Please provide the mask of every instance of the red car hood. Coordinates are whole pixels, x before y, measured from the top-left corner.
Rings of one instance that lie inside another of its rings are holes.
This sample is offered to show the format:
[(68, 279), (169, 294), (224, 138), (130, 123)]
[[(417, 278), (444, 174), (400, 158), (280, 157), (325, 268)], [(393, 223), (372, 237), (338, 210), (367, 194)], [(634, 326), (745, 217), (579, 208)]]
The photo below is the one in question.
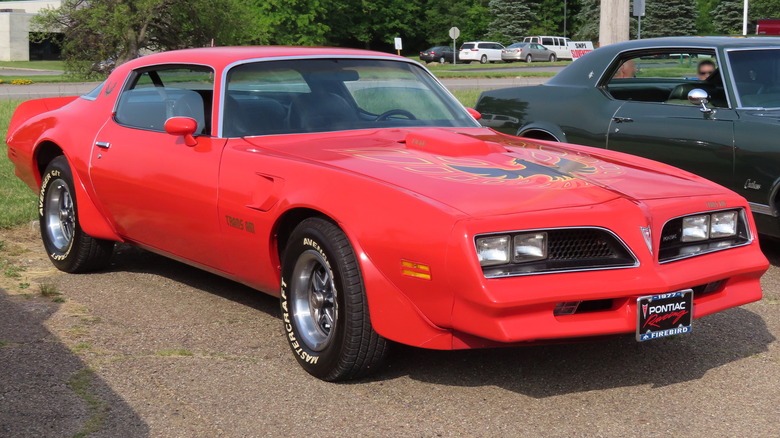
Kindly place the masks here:
[(693, 175), (669, 166), (643, 159), (598, 149), (557, 143), (537, 142), (498, 134), (486, 128), (421, 128), (417, 129), (391, 129), (245, 138), (252, 145), (328, 165), (387, 182), (446, 204), (474, 216), (494, 215), (596, 204), (622, 197), (638, 201), (652, 199), (710, 195), (724, 192), (723, 188)]

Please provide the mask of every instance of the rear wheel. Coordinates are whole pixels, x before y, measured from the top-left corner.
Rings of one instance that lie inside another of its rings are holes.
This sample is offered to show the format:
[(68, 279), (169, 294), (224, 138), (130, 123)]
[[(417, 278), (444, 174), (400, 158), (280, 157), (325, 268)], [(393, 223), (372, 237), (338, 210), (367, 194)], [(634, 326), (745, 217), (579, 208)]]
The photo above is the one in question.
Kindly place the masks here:
[(527, 54), (526, 61), (527, 63), (531, 63), (533, 61), (532, 57), (533, 56), (529, 54), (528, 56)]
[(445, 64), (446, 61), (444, 57), (443, 56), (439, 58), (439, 63), (441, 64)]
[(44, 246), (53, 265), (62, 271), (74, 273), (99, 269), (108, 265), (114, 242), (100, 239), (95, 239), (82, 231), (78, 218), (78, 209), (75, 196), (72, 173), (65, 157), (61, 156), (51, 161), (44, 173), (39, 196), (39, 214), (41, 234)]
[(301, 222), (292, 233), (284, 253), (282, 264), (281, 307), (286, 337), (296, 359), (305, 370), (314, 376), (327, 381), (345, 380), (366, 375), (377, 368), (386, 354), (388, 342), (372, 329), (361, 273), (353, 250), (345, 234), (335, 224), (320, 218), (310, 218)]
[(486, 55), (482, 55), (482, 57), (480, 58), (480, 62), (481, 64), (485, 64), (489, 61), (488, 60)]

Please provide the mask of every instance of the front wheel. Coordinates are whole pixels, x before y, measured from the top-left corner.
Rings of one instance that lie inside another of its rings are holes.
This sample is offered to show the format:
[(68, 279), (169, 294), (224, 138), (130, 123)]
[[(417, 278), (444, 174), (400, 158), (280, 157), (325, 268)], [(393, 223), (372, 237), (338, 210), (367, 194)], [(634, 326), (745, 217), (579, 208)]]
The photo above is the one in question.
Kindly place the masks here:
[(115, 242), (92, 238), (82, 230), (78, 218), (78, 212), (71, 170), (65, 157), (61, 156), (51, 161), (44, 172), (39, 197), (39, 213), (41, 236), (48, 255), (55, 267), (65, 272), (76, 273), (99, 269), (108, 265)]
[(346, 380), (362, 376), (374, 371), (385, 357), (388, 343), (372, 329), (361, 273), (354, 252), (344, 232), (333, 223), (321, 218), (310, 218), (301, 222), (292, 233), (283, 255), (280, 302), (286, 337), (297, 361), (306, 371), (318, 378), (328, 381)]
[(554, 62), (556, 61), (556, 57), (555, 54), (551, 54), (549, 58), (549, 62)]

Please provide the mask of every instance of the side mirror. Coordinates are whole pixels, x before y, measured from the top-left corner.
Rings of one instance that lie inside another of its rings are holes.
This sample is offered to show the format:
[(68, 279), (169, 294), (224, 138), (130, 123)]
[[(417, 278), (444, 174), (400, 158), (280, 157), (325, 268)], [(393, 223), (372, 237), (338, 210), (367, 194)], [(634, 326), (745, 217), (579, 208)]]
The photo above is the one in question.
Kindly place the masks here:
[(479, 112), (472, 108), (468, 108), (468, 106), (466, 109), (469, 114), (477, 120), (479, 120), (483, 117), (482, 116)]
[(185, 144), (188, 146), (195, 146), (198, 144), (193, 135), (197, 130), (197, 121), (188, 117), (172, 117), (167, 119), (164, 126), (166, 133), (176, 136), (183, 136)]
[(707, 92), (703, 89), (695, 88), (689, 92), (687, 96), (689, 101), (690, 102), (695, 105), (701, 105), (701, 111), (705, 113), (711, 113), (713, 110), (706, 105), (709, 101), (709, 96)]

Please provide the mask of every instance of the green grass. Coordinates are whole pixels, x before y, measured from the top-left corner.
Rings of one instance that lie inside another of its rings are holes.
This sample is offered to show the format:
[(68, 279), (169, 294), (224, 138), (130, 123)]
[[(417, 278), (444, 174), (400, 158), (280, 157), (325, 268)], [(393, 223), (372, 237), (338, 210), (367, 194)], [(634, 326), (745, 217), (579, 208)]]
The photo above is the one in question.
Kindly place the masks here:
[(72, 436), (75, 438), (84, 438), (104, 428), (105, 423), (108, 416), (107, 412), (109, 407), (108, 404), (97, 395), (93, 386), (93, 371), (89, 369), (82, 369), (71, 376), (67, 383), (70, 389), (75, 393), (88, 405), (89, 411), (89, 417), (82, 426), (82, 430)]
[(39, 290), (41, 295), (45, 297), (55, 297), (61, 295), (61, 293), (57, 291), (56, 285), (49, 283), (44, 283), (39, 285)]
[(15, 85), (11, 83), (13, 80), (22, 79), (27, 79), (33, 81), (33, 83), (54, 83), (77, 82), (82, 81), (72, 76), (62, 74), (58, 75), (48, 75), (10, 76), (2, 75), (2, 70), (0, 70), (0, 78), (3, 82), (1, 86), (24, 86), (22, 85)]
[(526, 72), (511, 71), (505, 72), (500, 71), (482, 72), (458, 71), (444, 71), (440, 70), (431, 72), (438, 78), (491, 78), (524, 77), (552, 77), (557, 73), (553, 72), (530, 71)]
[(180, 357), (182, 356), (187, 357), (195, 355), (193, 352), (185, 349), (170, 349), (166, 350), (162, 350), (155, 352), (156, 355), (166, 357)]
[[(0, 228), (7, 228), (26, 223), (36, 218), (36, 194), (15, 176), (12, 164), (7, 157), (7, 147), (3, 141), (0, 150)], [(12, 113), (22, 100), (0, 100), (0, 133), (5, 138)]]
[(64, 61), (0, 61), (0, 67), (4, 67), (22, 69), (54, 70), (64, 70)]
[(464, 89), (460, 90), (450, 90), (451, 92), (464, 106), (472, 108), (476, 105), (476, 102), (481, 92), (486, 91), (479, 89)]

